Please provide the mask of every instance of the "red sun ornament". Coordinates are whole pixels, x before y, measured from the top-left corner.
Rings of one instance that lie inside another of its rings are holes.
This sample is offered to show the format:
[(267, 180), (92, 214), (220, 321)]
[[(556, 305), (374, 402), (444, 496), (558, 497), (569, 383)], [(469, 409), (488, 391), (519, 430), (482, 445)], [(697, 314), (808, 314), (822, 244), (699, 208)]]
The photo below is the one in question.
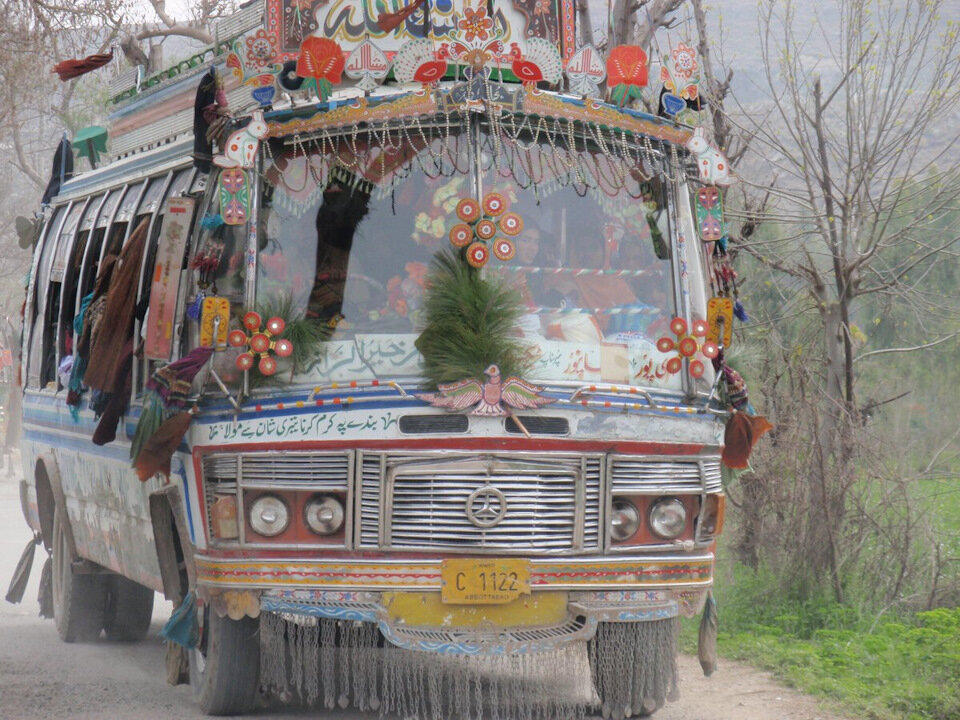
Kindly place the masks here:
[(657, 349), (662, 353), (677, 352), (677, 354), (668, 359), (665, 366), (667, 371), (672, 374), (678, 373), (682, 368), (684, 358), (688, 359), (690, 374), (695, 378), (702, 377), (706, 369), (704, 362), (695, 357), (699, 352), (703, 356), (710, 359), (716, 358), (720, 352), (717, 344), (707, 338), (708, 326), (704, 320), (694, 320), (689, 328), (686, 319), (679, 317), (674, 317), (670, 324), (670, 330), (676, 336), (676, 340), (667, 336), (660, 337), (656, 342)]
[(648, 84), (648, 57), (644, 50), (638, 46), (620, 45), (612, 49), (607, 60), (607, 71), (608, 85), (611, 89), (611, 99), (621, 107), (627, 102), (641, 97), (641, 88)]
[(454, 225), (449, 232), (450, 243), (458, 248), (467, 247), (467, 261), (474, 267), (480, 268), (488, 262), (491, 252), (498, 260), (507, 261), (515, 256), (515, 246), (509, 239), (497, 236), (498, 231), (508, 236), (516, 236), (523, 230), (523, 221), (521, 216), (513, 212), (508, 212), (509, 203), (506, 197), (500, 193), (492, 192), (484, 196), (480, 203), (472, 197), (461, 198), (456, 207), (456, 215), (461, 222)]
[(321, 100), (326, 100), (332, 92), (332, 86), (340, 83), (345, 64), (343, 51), (339, 44), (333, 40), (325, 37), (309, 36), (302, 43), (296, 67), (296, 73), (313, 84)]
[(263, 320), (259, 313), (251, 311), (243, 315), (242, 323), (250, 335), (243, 330), (235, 329), (228, 334), (228, 344), (233, 347), (249, 347), (248, 351), (239, 355), (236, 360), (236, 367), (242, 371), (253, 369), (257, 356), (259, 356), (257, 367), (261, 374), (268, 376), (273, 375), (277, 369), (277, 363), (273, 355), (283, 358), (290, 356), (294, 350), (293, 344), (289, 339), (276, 337), (286, 330), (285, 321), (279, 317), (271, 317), (262, 331)]

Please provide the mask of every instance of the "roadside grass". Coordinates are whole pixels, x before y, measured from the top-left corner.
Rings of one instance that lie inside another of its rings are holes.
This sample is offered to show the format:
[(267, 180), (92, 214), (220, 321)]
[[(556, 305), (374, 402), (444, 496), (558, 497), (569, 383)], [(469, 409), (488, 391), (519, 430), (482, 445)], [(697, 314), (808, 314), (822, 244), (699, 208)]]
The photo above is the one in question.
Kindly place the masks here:
[[(849, 594), (858, 600), (841, 606), (829, 598), (801, 601), (788, 590), (780, 589), (774, 573), (723, 561), (730, 554), (721, 549), (714, 586), (719, 618), (718, 648), (721, 674), (724, 658), (739, 660), (767, 670), (786, 683), (807, 693), (832, 700), (841, 712), (859, 720), (960, 720), (960, 607), (935, 609), (927, 612), (880, 612), (868, 586)], [(917, 494), (930, 503), (925, 506), (937, 516), (934, 526), (940, 529), (944, 553), (955, 558), (960, 550), (960, 483), (952, 479), (922, 482)], [(681, 644), (685, 652), (696, 654), (699, 617), (682, 624)]]
[[(745, 585), (756, 591), (756, 581), (742, 577), (736, 588), (718, 583), (716, 590), (720, 625), (718, 640), (721, 674), (723, 658), (740, 660), (772, 672), (782, 681), (807, 693), (831, 699), (849, 716), (866, 720), (955, 720), (960, 717), (960, 608), (935, 610), (887, 620), (855, 616), (848, 608), (827, 604), (790, 607), (790, 602), (770, 603), (743, 589)], [(685, 652), (696, 653), (698, 619), (683, 622), (682, 643)], [(735, 574), (742, 576), (753, 572), (743, 568)]]

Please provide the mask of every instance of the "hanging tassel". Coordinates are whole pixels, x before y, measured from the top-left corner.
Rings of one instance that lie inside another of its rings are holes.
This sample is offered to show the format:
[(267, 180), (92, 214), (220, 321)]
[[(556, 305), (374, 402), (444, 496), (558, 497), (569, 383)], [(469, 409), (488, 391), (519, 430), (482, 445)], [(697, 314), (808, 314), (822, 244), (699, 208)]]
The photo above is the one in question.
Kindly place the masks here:
[(715, 672), (718, 666), (717, 646), (718, 624), (717, 606), (713, 596), (712, 591), (708, 591), (707, 597), (702, 614), (698, 637), (698, 658), (705, 676), (709, 677)]
[(736, 300), (734, 304), (733, 312), (736, 318), (745, 323), (749, 322), (749, 318), (744, 306), (739, 300)]
[(158, 431), (165, 419), (164, 405), (161, 397), (156, 391), (148, 390), (145, 395), (142, 411), (139, 418), (134, 437), (131, 442), (130, 457), (135, 466), (142, 450), (145, 445)]
[(195, 321), (199, 321), (202, 310), (203, 301), (206, 297), (206, 293), (203, 289), (199, 289), (195, 299), (187, 308), (186, 313), (189, 318)]
[(724, 447), (721, 457), (722, 463), (732, 469), (746, 469), (749, 465), (748, 461), (753, 448), (759, 440), (762, 435), (771, 430), (773, 426), (764, 417), (756, 415), (751, 416), (744, 412), (734, 412), (727, 423), (724, 436)]
[(74, 59), (63, 61), (54, 66), (51, 72), (58, 74), (61, 81), (66, 81), (83, 75), (107, 64), (113, 57), (113, 50), (108, 54), (96, 54), (90, 55), (80, 60)]
[(160, 631), (160, 636), (173, 643), (189, 649), (195, 648), (199, 640), (199, 627), (197, 617), (196, 599), (194, 592), (189, 591), (181, 604), (173, 613), (170, 619)]
[(221, 214), (205, 215), (201, 222), (201, 228), (206, 231), (212, 232), (223, 226), (225, 222)]
[(172, 456), (182, 441), (189, 427), (192, 416), (190, 412), (180, 412), (162, 423), (153, 435), (144, 442), (134, 463), (138, 477), (144, 482), (158, 473), (168, 476), (170, 472), (170, 465)]

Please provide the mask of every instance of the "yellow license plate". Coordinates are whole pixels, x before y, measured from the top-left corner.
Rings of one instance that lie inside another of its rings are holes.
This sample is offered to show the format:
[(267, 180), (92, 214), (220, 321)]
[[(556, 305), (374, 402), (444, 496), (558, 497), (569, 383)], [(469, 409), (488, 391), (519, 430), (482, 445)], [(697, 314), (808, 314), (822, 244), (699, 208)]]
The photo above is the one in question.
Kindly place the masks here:
[(530, 593), (530, 573), (527, 561), (519, 559), (447, 559), (442, 562), (441, 571), (442, 586), (441, 597), (443, 603), (452, 604), (502, 604), (511, 602), (521, 595)]

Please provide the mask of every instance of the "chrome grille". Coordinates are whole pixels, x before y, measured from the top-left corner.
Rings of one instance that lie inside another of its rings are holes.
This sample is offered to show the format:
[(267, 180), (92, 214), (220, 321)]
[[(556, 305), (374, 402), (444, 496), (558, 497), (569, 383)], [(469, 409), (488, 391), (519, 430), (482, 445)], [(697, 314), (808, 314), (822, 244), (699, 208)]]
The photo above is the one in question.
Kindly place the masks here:
[(240, 476), (243, 487), (288, 487), (292, 489), (301, 489), (306, 485), (311, 489), (318, 486), (327, 489), (346, 491), (350, 474), (350, 457), (345, 453), (309, 453), (283, 452), (281, 453), (253, 453), (240, 455)]
[(698, 460), (689, 460), (646, 458), (616, 456), (611, 458), (609, 474), (612, 492), (616, 494), (664, 494), (668, 493), (689, 494), (708, 492), (721, 492), (720, 467), (719, 459)]
[(584, 550), (598, 550), (600, 546), (601, 530), (600, 532), (602, 502), (601, 485), (601, 470), (602, 466), (601, 459), (597, 457), (587, 457), (585, 461), (585, 505), (584, 528)]
[(359, 543), (361, 547), (375, 548), (379, 547), (379, 540), (381, 483), (383, 475), (384, 457), (378, 454), (363, 454), (361, 462), (361, 478), (359, 510)]
[[(600, 534), (601, 462), (600, 457), (548, 457), (472, 456), (435, 458), (395, 455), (364, 454), (362, 458), (359, 517), (359, 545), (371, 548), (380, 546), (378, 518), (383, 505), (390, 504), (382, 548), (395, 550), (442, 549), (449, 551), (546, 552), (560, 553), (598, 550)], [(501, 523), (489, 528), (476, 527), (466, 515), (466, 504), (470, 494), (489, 484), (504, 494), (508, 509)]]

